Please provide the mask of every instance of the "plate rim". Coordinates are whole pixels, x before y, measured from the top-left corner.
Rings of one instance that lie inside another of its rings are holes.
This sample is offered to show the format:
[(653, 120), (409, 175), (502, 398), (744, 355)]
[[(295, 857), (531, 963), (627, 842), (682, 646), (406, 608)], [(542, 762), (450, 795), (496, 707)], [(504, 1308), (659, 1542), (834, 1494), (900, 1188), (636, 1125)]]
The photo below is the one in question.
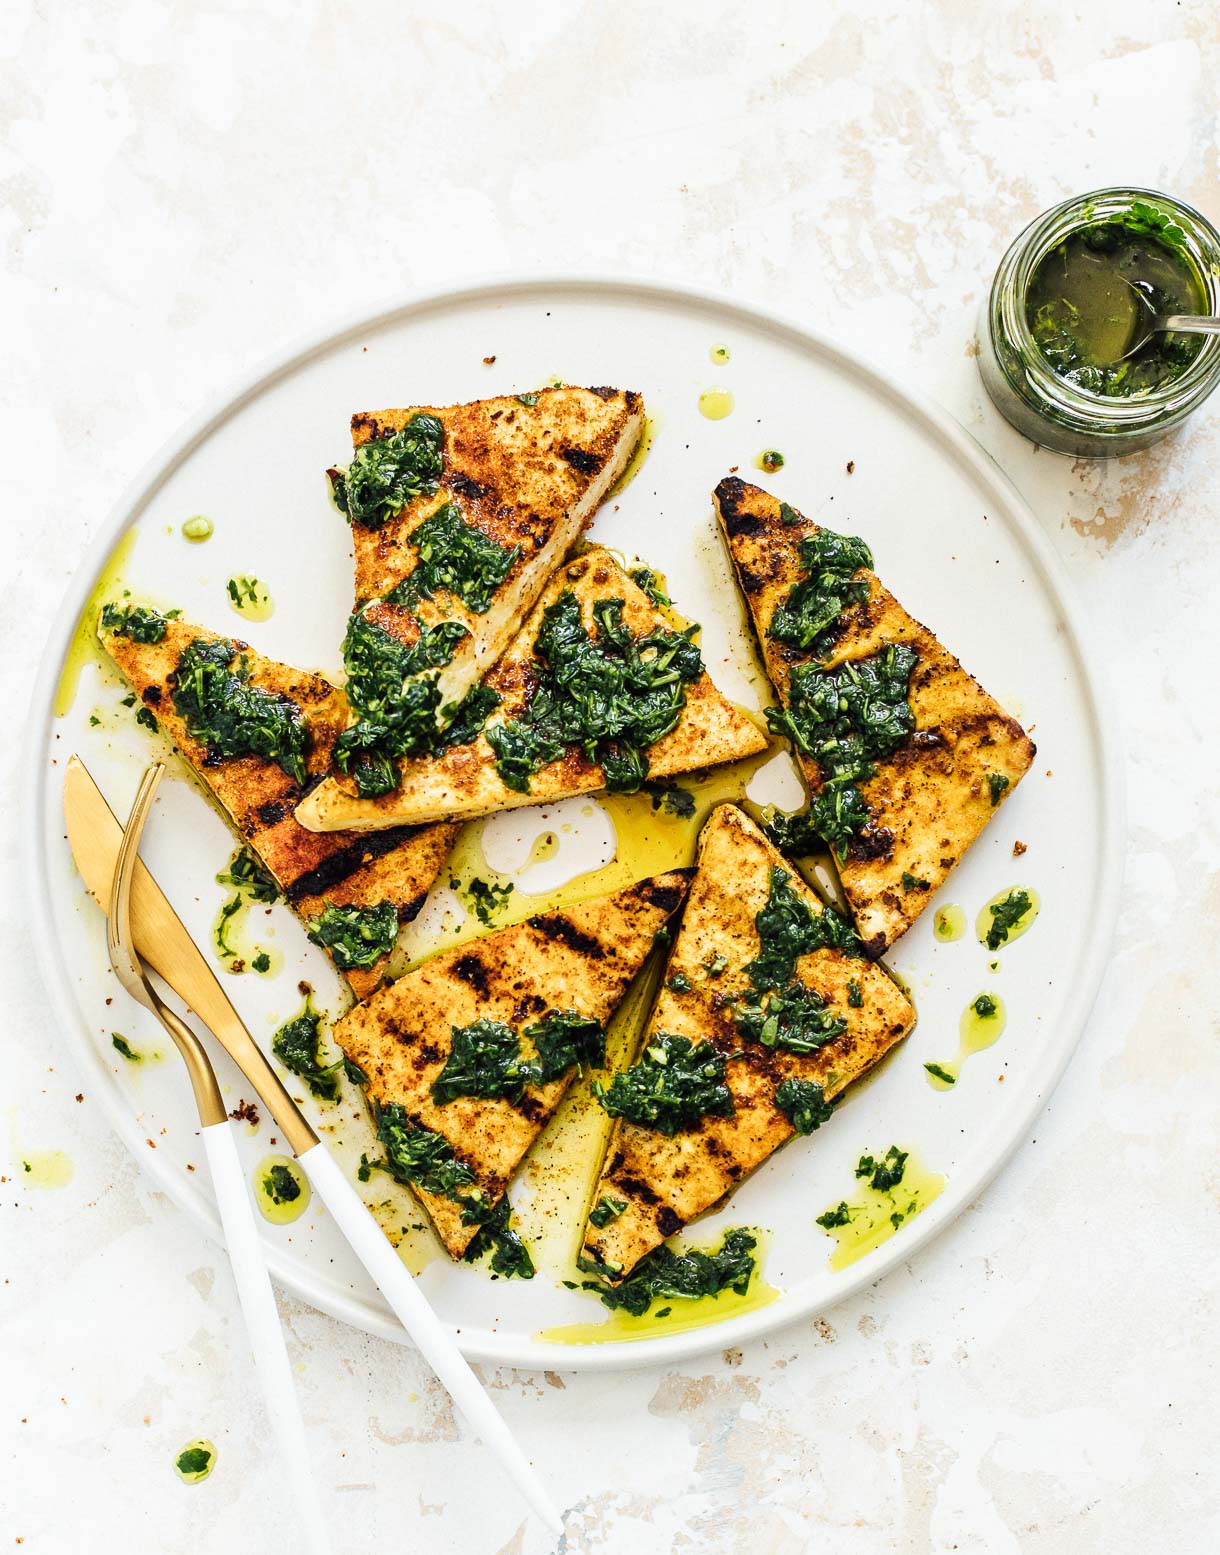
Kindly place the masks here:
[[(1016, 527), (1056, 605), (1088, 699), (1101, 770), (1098, 818), (1100, 885), (1086, 945), (1060, 1021), (1073, 1032), (1025, 1107), (1014, 1114), (987, 1166), (954, 1193), (951, 1183), (908, 1229), (901, 1244), (886, 1242), (853, 1265), (827, 1299), (808, 1300), (793, 1294), (748, 1313), (664, 1338), (569, 1346), (507, 1337), (487, 1328), (467, 1336), (459, 1325), (447, 1324), (467, 1358), (496, 1364), (561, 1371), (616, 1371), (674, 1364), (783, 1329), (841, 1302), (910, 1260), (978, 1198), (1012, 1156), (1055, 1090), (1082, 1038), (1109, 959), (1122, 889), (1125, 830), (1125, 771), (1110, 692), (1096, 649), (1096, 627), (1061, 559), (1025, 497), (982, 445), (933, 398), (845, 344), (760, 301), (670, 276), (576, 270), (496, 272), (383, 298), (370, 308), (349, 311), (302, 335), (220, 388), (162, 444), (122, 490), (86, 546), (51, 622), (29, 702), (33, 738), (26, 744), (20, 793), (30, 824), (23, 828), (20, 860), (32, 886), (35, 958), (52, 1011), (95, 1083), (109, 1122), (141, 1168), (219, 1244), (224, 1240), (212, 1199), (147, 1150), (133, 1114), (126, 1110), (68, 992), (71, 969), (63, 965), (53, 934), (49, 869), (47, 761), (52, 754), (55, 697), (71, 637), (104, 563), (165, 481), (209, 434), (281, 378), (350, 338), (437, 308), (554, 292), (635, 295), (669, 306), (710, 308), (779, 334), (883, 392), (998, 500), (1003, 521)], [(272, 1241), (262, 1242), (272, 1276), (297, 1298), (365, 1333), (407, 1344), (410, 1338), (392, 1317), (369, 1310), (356, 1296), (314, 1286)]]

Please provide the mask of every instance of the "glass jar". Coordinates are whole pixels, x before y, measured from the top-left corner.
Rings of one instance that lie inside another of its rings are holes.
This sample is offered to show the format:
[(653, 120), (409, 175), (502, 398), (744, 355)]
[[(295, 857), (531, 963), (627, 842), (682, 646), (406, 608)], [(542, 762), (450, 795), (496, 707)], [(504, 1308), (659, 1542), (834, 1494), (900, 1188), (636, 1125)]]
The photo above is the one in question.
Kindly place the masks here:
[(1056, 374), (1042, 354), (1029, 329), (1025, 302), (1032, 275), (1045, 255), (1080, 227), (1120, 217), (1136, 200), (1154, 206), (1180, 227), (1186, 236), (1180, 250), (1192, 263), (1204, 288), (1208, 312), (1220, 315), (1220, 234), (1197, 210), (1159, 192), (1136, 188), (1108, 188), (1065, 201), (1036, 219), (1020, 233), (1001, 261), (983, 308), (979, 331), (979, 367), (986, 390), (1002, 414), (1029, 439), (1052, 450), (1079, 457), (1108, 457), (1134, 452), (1157, 442), (1195, 410), (1220, 382), (1220, 336), (1206, 336), (1196, 357), (1176, 379), (1144, 393), (1124, 398), (1090, 393)]

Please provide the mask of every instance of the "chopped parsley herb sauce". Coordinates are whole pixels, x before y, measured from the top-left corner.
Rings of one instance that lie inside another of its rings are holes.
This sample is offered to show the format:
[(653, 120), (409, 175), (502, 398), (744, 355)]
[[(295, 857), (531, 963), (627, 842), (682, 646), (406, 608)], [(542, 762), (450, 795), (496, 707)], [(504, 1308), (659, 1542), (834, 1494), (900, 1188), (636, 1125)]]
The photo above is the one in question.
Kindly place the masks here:
[(407, 541), (418, 553), (418, 562), (408, 577), (385, 597), (390, 604), (411, 605), (444, 590), (459, 598), (474, 614), (486, 614), (493, 597), (521, 555), (522, 546), (504, 547), (464, 519), (460, 507), (446, 502), (412, 531)]
[(330, 951), (335, 964), (340, 970), (369, 969), (392, 950), (397, 938), (399, 926), (397, 910), (392, 902), (386, 900), (373, 906), (338, 906), (328, 903), (320, 916), (309, 926), (308, 937), (314, 943)]
[(910, 893), (914, 891), (927, 891), (930, 887), (930, 883), (926, 880), (915, 876), (909, 872), (904, 870), (901, 875), (901, 881), (904, 893)]
[(950, 1086), (956, 1084), (956, 1076), (939, 1064), (934, 1062), (926, 1062), (923, 1067), (932, 1076)]
[(143, 1061), (143, 1055), (131, 1047), (127, 1039), (121, 1033), (113, 1032), (111, 1034), (113, 1047), (129, 1062), (138, 1063)]
[(274, 1205), (280, 1205), (293, 1202), (301, 1196), (301, 1186), (289, 1168), (281, 1164), (273, 1164), (263, 1179), (263, 1189)]
[(359, 611), (350, 618), (343, 644), (348, 700), (359, 718), (338, 737), (333, 754), (339, 770), (353, 777), (360, 796), (368, 799), (394, 790), (400, 781), (395, 763), (400, 757), (437, 747), (441, 696), (431, 672), (448, 664), (467, 630), (457, 621), (423, 628), (418, 640), (409, 646)]
[(1014, 888), (1000, 902), (990, 904), (989, 910), (992, 922), (986, 933), (984, 942), (989, 950), (996, 951), (1007, 941), (1011, 932), (1034, 905), (1028, 891), (1022, 888)]
[(148, 729), (153, 733), (158, 732), (159, 728), (158, 720), (149, 707), (142, 704), (137, 711), (135, 717), (136, 723)]
[(808, 1055), (846, 1031), (847, 1021), (827, 1008), (825, 999), (797, 979), (794, 971), (799, 957), (828, 946), (852, 955), (862, 954), (859, 939), (849, 923), (829, 907), (816, 913), (793, 888), (791, 876), (782, 867), (771, 867), (769, 899), (754, 918), (760, 942), (758, 956), (744, 967), (751, 987), (736, 1002), (734, 1016), (739, 1032), (746, 1041)]
[(207, 747), (210, 761), (252, 755), (274, 762), (299, 785), (306, 783), (305, 755), (310, 746), (310, 732), (299, 707), (293, 700), (250, 683), (248, 662), (231, 641), (194, 639), (181, 654), (175, 673), (173, 702), (191, 737)]
[(108, 603), (103, 608), (101, 618), (102, 629), (141, 644), (157, 644), (166, 636), (167, 622), (180, 614), (177, 610), (163, 613), (151, 607), (138, 605), (121, 606)]
[(815, 1223), (827, 1230), (848, 1225), (852, 1219), (852, 1212), (845, 1200), (840, 1202), (834, 1209), (825, 1212), (817, 1217)]
[(648, 775), (647, 749), (675, 728), (686, 704), (686, 686), (704, 671), (700, 652), (689, 634), (660, 629), (636, 639), (622, 621), (623, 601), (600, 599), (592, 607), (596, 635), (586, 632), (576, 594), (566, 590), (545, 612), (537, 641), (538, 683), (529, 704), (519, 718), (487, 729), (486, 736), (493, 749), (500, 778), (512, 790), (528, 794), (532, 775), (577, 747), (603, 770), (609, 792), (638, 792)]
[(233, 886), (255, 901), (269, 906), (280, 899), (280, 889), (274, 878), (250, 845), (246, 844), (239, 849), (230, 862), (227, 870), (216, 875), (217, 883)]
[(624, 1213), (627, 1207), (626, 1201), (602, 1195), (588, 1215), (590, 1223), (599, 1228), (604, 1228)]
[(825, 1099), (823, 1087), (816, 1082), (792, 1078), (781, 1082), (775, 1093), (775, 1105), (786, 1116), (798, 1135), (807, 1135), (815, 1131), (833, 1115), (834, 1106)]
[(628, 575), (645, 594), (653, 605), (658, 608), (672, 605), (672, 599), (661, 589), (658, 574), (649, 567), (642, 565), (629, 570)]
[(996, 1015), (998, 1008), (997, 1000), (989, 993), (981, 993), (972, 1003), (973, 1010), (980, 1018), (988, 1018)]
[(305, 1081), (313, 1095), (328, 1102), (337, 1100), (340, 1093), (338, 1074), (344, 1063), (342, 1057), (331, 1064), (323, 1064), (320, 1057), (321, 1017), (307, 997), (304, 1010), (277, 1030), (272, 1041), (272, 1053), (288, 1070)]
[(767, 634), (778, 641), (812, 654), (817, 660), (826, 657), (838, 634), (839, 619), (845, 609), (866, 602), (869, 592), (868, 580), (854, 576), (861, 569), (872, 569), (873, 555), (864, 540), (822, 529), (800, 541), (799, 555), (804, 575), (774, 611)]
[(608, 1087), (594, 1080), (592, 1090), (609, 1115), (670, 1136), (699, 1122), (705, 1115), (732, 1116), (734, 1108), (732, 1095), (724, 1081), (726, 1059), (708, 1040), (695, 1044), (683, 1036), (660, 1033), (654, 1035), (634, 1065), (615, 1075)]
[(892, 644), (865, 659), (847, 662), (835, 671), (821, 671), (812, 663), (799, 664), (792, 670), (788, 708), (769, 707), (766, 715), (772, 732), (787, 736), (798, 751), (816, 760), (824, 780), (809, 809), (809, 827), (843, 858), (848, 841), (869, 823), (869, 810), (857, 785), (875, 775), (875, 760), (889, 755), (907, 739), (916, 723), (908, 700), (910, 676), (918, 660), (915, 651), (905, 644)]
[(1125, 399), (1163, 387), (1182, 375), (1198, 355), (1203, 342), (1199, 336), (1169, 332), (1154, 333), (1132, 356), (1127, 354), (1148, 317), (1137, 293), (1142, 294), (1155, 314), (1195, 314), (1209, 312), (1206, 289), (1186, 249), (1186, 233), (1165, 213), (1144, 201), (1134, 201), (1128, 209), (1106, 221), (1093, 221), (1073, 231), (1040, 259), (1029, 281), (1025, 302), (1026, 321), (1038, 348), (1053, 373), (1089, 394)]
[(993, 809), (999, 802), (1004, 793), (1010, 786), (1010, 779), (1004, 774), (989, 771), (986, 776), (991, 805)]
[(902, 1182), (909, 1153), (891, 1145), (885, 1155), (879, 1159), (867, 1154), (861, 1156), (855, 1169), (855, 1177), (869, 1179), (869, 1186), (880, 1192), (888, 1191)]
[(505, 1277), (532, 1278), (535, 1271), (527, 1246), (510, 1226), (511, 1208), (506, 1194), (496, 1205), (489, 1205), (469, 1165), (457, 1158), (452, 1147), (442, 1135), (412, 1123), (404, 1108), (397, 1104), (376, 1105), (377, 1136), (387, 1153), (385, 1162), (373, 1162), (362, 1156), (358, 1177), (367, 1182), (373, 1170), (385, 1170), (398, 1181), (411, 1184), (426, 1193), (444, 1197), (461, 1206), (463, 1223), (481, 1228), (464, 1254), (466, 1261), (474, 1261), (490, 1250), (492, 1273)]
[(346, 470), (330, 472), (334, 499), (349, 521), (370, 530), (378, 529), (416, 497), (436, 493), (442, 469), (443, 427), (436, 417), (418, 413), (399, 431), (359, 446)]
[(695, 796), (688, 790), (678, 785), (657, 781), (648, 781), (642, 787), (650, 796), (653, 811), (663, 811), (681, 819), (690, 819), (694, 817), (696, 810)]
[(604, 1061), (605, 1035), (600, 1023), (573, 1010), (557, 1010), (548, 1012), (540, 1021), (525, 1027), (521, 1034), (533, 1048), (532, 1056), (523, 1053), (520, 1036), (505, 1023), (484, 1017), (464, 1027), (453, 1027), (450, 1055), (432, 1087), (433, 1099), (442, 1106), (461, 1096), (519, 1100), (527, 1085), (544, 1085), (564, 1074), (575, 1065), (600, 1066)]
[[(656, 1298), (696, 1299), (704, 1296), (716, 1297), (728, 1289), (741, 1296), (746, 1294), (755, 1266), (756, 1237), (745, 1228), (733, 1228), (726, 1232), (719, 1248), (712, 1252), (693, 1249), (679, 1254), (662, 1245), (644, 1257), (629, 1277), (616, 1286), (608, 1287), (600, 1281), (584, 1281), (583, 1288), (597, 1293), (604, 1305), (611, 1310), (622, 1310), (633, 1316), (642, 1316)], [(595, 1265), (581, 1265), (589, 1272), (597, 1272)]]
[(479, 922), (488, 927), (492, 925), (494, 918), (506, 905), (514, 890), (513, 883), (487, 882), (480, 878), (471, 879), (463, 892), (473, 907)]

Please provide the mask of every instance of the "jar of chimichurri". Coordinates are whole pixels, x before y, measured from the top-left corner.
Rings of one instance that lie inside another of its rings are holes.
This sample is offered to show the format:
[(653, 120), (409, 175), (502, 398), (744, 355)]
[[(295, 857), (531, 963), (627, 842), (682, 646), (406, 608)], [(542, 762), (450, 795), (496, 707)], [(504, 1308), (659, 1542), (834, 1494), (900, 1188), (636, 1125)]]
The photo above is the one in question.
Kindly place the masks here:
[(1063, 202), (1034, 221), (1018, 237), (1000, 262), (980, 323), (979, 369), (992, 400), (1012, 424), (1038, 444), (1074, 456), (1105, 457), (1129, 453), (1152, 444), (1183, 421), (1220, 383), (1220, 336), (1159, 333), (1132, 355), (1126, 355), (1146, 314), (1139, 292), (1157, 313), (1220, 314), (1220, 233), (1196, 210), (1153, 190), (1109, 188)]

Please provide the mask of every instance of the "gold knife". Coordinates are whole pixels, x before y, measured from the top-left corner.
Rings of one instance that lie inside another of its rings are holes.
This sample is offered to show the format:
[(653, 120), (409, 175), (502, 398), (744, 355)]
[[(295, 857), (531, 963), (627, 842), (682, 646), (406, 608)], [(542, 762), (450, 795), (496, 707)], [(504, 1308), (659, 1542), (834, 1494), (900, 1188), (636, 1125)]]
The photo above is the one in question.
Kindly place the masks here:
[[(132, 924), (137, 949), (221, 1043), (250, 1082), (297, 1156), (319, 1140), (246, 1028), (199, 949), (142, 861), (137, 861), (132, 890)], [(102, 909), (108, 911), (112, 877), (123, 830), (84, 764), (73, 754), (68, 763), (63, 791), (69, 845), (86, 887)]]
[[(332, 1218), (451, 1397), (548, 1527), (560, 1534), (564, 1524), (537, 1474), (458, 1348), (454, 1335), (443, 1325), (365, 1204), (298, 1109), (240, 1019), (203, 956), (147, 869), (138, 860), (132, 885), (131, 916), (137, 950), (199, 1017), (238, 1065), (275, 1120)], [(108, 910), (114, 865), (123, 830), (84, 764), (73, 754), (65, 774), (65, 812), (70, 846), (86, 887), (104, 910)]]

